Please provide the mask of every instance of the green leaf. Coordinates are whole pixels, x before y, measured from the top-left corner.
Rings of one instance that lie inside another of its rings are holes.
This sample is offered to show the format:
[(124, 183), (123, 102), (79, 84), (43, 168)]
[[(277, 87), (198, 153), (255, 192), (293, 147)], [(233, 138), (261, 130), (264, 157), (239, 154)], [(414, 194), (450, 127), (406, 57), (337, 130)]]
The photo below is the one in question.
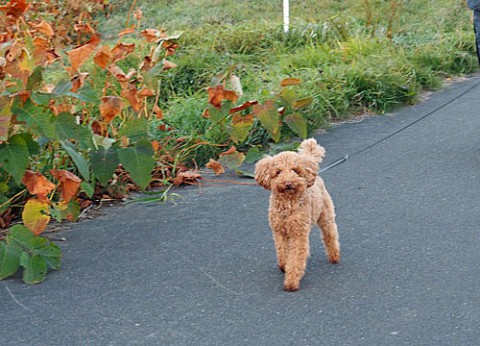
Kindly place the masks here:
[(29, 156), (29, 150), (27, 142), (22, 134), (18, 134), (11, 137), (8, 143), (4, 143), (0, 144), (0, 163), (3, 167), (14, 179), (18, 186), (20, 185), (23, 176), (28, 166)]
[(217, 124), (221, 123), (229, 114), (230, 109), (234, 106), (233, 105), (232, 101), (226, 100), (228, 101), (224, 101), (220, 109), (219, 109), (214, 106), (210, 104), (208, 106), (208, 114), (211, 121)]
[(293, 107), (298, 98), (297, 94), (293, 89), (289, 88), (283, 88), (280, 94), (283, 99), (290, 105)]
[(277, 110), (273, 101), (269, 100), (262, 104), (258, 104), (253, 106), (253, 112), (258, 118), (264, 127), (276, 143), (280, 140), (280, 134), (281, 136), (280, 130), (279, 115)]
[(257, 146), (252, 146), (247, 152), (245, 158), (245, 162), (250, 163), (255, 162), (261, 159), (265, 154), (265, 152), (260, 150)]
[(147, 137), (147, 130), (149, 127), (148, 121), (144, 118), (132, 118), (125, 122), (119, 131), (119, 136), (125, 136), (130, 139), (131, 143), (136, 142)]
[(32, 135), (25, 133), (21, 134), (19, 134), (25, 141), (26, 144), (30, 155), (32, 156), (34, 155), (38, 155), (40, 152), (40, 147), (38, 143), (33, 139)]
[(93, 173), (98, 181), (104, 186), (106, 186), (108, 182), (112, 177), (114, 173), (120, 162), (117, 153), (114, 149), (111, 148), (107, 150), (102, 149), (90, 152), (90, 160), (92, 167)]
[(11, 229), (5, 240), (6, 240), (7, 245), (10, 245), (18, 247), (22, 249), (28, 249), (32, 248), (33, 240), (35, 237), (33, 233), (29, 229), (22, 225), (14, 225)]
[(245, 155), (242, 153), (238, 153), (240, 152), (236, 151), (230, 154), (221, 156), (218, 160), (219, 163), (232, 169), (235, 169), (241, 166), (245, 159)]
[(78, 89), (77, 93), (69, 92), (68, 92), (64, 95), (69, 96), (79, 99), (81, 101), (85, 102), (94, 103), (98, 101), (99, 100), (99, 96), (96, 90), (91, 87), (92, 86), (86, 85)]
[(90, 149), (94, 147), (93, 142), (93, 134), (90, 129), (90, 128), (77, 124), (74, 116), (67, 112), (62, 112), (56, 117), (55, 126), (56, 138), (61, 141), (62, 140), (70, 140), (72, 139), (78, 141), (79, 147), (82, 149)]
[(52, 93), (58, 96), (66, 96), (70, 91), (72, 87), (72, 85), (71, 81), (67, 80), (68, 81), (62, 81), (57, 84)]
[(284, 122), (300, 137), (304, 139), (307, 138), (307, 124), (305, 120), (302, 115), (296, 112), (290, 115), (286, 115), (284, 118)]
[(94, 192), (94, 186), (84, 181), (82, 181), (81, 184), (81, 191), (83, 191), (87, 196), (87, 197), (91, 198), (93, 196)]
[(247, 137), (251, 128), (253, 127), (254, 121), (252, 114), (245, 116), (238, 114), (234, 114), (232, 119), (231, 126), (229, 130), (232, 140), (236, 143), (244, 141)]
[(155, 161), (153, 157), (154, 152), (151, 143), (147, 140), (143, 140), (136, 143), (135, 147), (124, 148), (117, 151), (120, 161), (124, 167), (130, 174), (130, 176), (135, 183), (142, 189), (146, 188), (151, 179), (151, 173), (155, 165)]
[(35, 237), (33, 244), (33, 249), (32, 253), (33, 253), (42, 257), (46, 260), (48, 266), (55, 270), (59, 270), (61, 265), (61, 261), (62, 253), (60, 248), (55, 244), (51, 242), (47, 239), (42, 237)]
[(46, 110), (31, 103), (25, 107), (12, 107), (12, 113), (18, 115), (18, 120), (26, 123), (32, 132), (50, 138), (55, 138), (55, 131), (54, 122), (56, 118), (53, 114), (50, 113)]
[(250, 172), (243, 170), (237, 169), (236, 168), (235, 173), (240, 176), (254, 179), (255, 178), (255, 174), (251, 172)]
[(54, 100), (55, 96), (54, 94), (38, 91), (33, 91), (31, 94), (30, 99), (35, 103), (39, 105), (48, 105), (53, 98)]
[(43, 282), (45, 280), (47, 272), (47, 262), (45, 258), (39, 255), (31, 255), (26, 252), (23, 252), (20, 257), (20, 265), (24, 268), (23, 275), (23, 281), (28, 284), (34, 284)]
[(80, 174), (86, 181), (90, 181), (90, 174), (88, 162), (86, 160), (81, 154), (77, 152), (75, 146), (71, 143), (67, 141), (60, 141), (60, 143), (62, 147), (67, 153), (75, 164)]
[(57, 222), (61, 222), (63, 220), (76, 221), (80, 214), (80, 207), (77, 201), (71, 199), (68, 203), (64, 202), (65, 201), (53, 203), (50, 210), (50, 215), (55, 218)]
[(43, 80), (43, 72), (44, 68), (41, 66), (37, 66), (31, 75), (29, 76), (26, 87), (26, 90), (31, 91), (36, 88), (40, 86)]
[(0, 242), (0, 280), (1, 280), (14, 274), (17, 272), (20, 265), (20, 257), (22, 250), (17, 247), (12, 245), (8, 245), (4, 242)]

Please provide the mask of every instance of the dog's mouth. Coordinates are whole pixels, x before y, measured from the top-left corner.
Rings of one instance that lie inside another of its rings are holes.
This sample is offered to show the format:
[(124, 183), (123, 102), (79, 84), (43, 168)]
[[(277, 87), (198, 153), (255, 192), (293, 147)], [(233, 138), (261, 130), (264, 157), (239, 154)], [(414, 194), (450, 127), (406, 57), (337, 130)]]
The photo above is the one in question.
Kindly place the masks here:
[(290, 194), (294, 194), (297, 190), (293, 184), (285, 184), (287, 185), (283, 186), (280, 192)]

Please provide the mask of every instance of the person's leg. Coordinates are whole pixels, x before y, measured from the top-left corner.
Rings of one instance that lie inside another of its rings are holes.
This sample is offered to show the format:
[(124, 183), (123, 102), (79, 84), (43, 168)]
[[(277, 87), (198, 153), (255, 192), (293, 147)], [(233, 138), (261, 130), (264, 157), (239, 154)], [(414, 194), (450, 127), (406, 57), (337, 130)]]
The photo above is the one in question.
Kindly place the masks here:
[(473, 18), (474, 30), (475, 34), (476, 48), (477, 56), (479, 64), (480, 64), (480, 11), (473, 11), (474, 13)]

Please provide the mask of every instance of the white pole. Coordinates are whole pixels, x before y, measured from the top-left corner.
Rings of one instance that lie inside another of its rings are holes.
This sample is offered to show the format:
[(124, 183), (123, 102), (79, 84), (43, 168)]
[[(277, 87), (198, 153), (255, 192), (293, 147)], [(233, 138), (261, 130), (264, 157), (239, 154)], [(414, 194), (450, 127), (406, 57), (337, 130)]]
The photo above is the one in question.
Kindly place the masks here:
[(289, 30), (289, 0), (283, 0), (283, 9), (284, 27), (284, 31), (286, 34)]

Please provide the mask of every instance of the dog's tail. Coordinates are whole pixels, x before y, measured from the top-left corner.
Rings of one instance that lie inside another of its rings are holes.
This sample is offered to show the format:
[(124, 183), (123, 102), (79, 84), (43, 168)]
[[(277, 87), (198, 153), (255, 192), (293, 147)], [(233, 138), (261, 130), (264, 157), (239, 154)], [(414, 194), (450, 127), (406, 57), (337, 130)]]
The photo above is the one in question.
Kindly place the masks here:
[(325, 154), (325, 149), (321, 146), (317, 144), (317, 142), (314, 138), (310, 138), (303, 141), (300, 145), (298, 152), (302, 155), (306, 155), (312, 157), (316, 162), (321, 163)]

